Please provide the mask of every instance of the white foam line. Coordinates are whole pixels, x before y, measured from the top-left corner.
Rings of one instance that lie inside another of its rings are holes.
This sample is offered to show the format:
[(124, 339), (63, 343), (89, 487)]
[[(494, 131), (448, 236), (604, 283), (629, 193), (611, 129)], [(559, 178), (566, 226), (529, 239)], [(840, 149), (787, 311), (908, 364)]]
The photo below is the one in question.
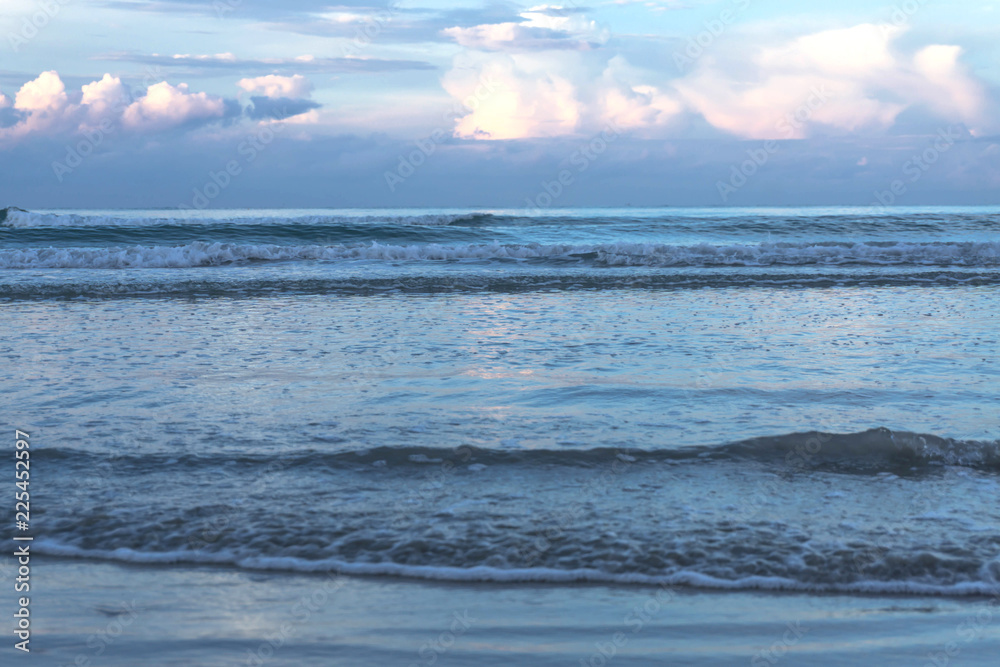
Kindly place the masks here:
[(1000, 594), (1000, 584), (982, 581), (951, 584), (939, 584), (911, 581), (863, 581), (840, 584), (817, 584), (778, 577), (746, 577), (734, 580), (726, 580), (690, 571), (684, 571), (664, 576), (647, 575), (638, 573), (609, 573), (591, 569), (558, 570), (549, 568), (519, 568), (505, 569), (482, 566), (469, 567), (417, 566), (392, 563), (350, 563), (334, 559), (309, 560), (293, 557), (240, 556), (231, 552), (178, 551), (153, 553), (123, 548), (112, 550), (87, 550), (49, 540), (40, 540), (35, 543), (35, 550), (46, 555), (149, 564), (200, 564), (231, 565), (243, 569), (308, 573), (333, 571), (356, 576), (392, 576), (450, 582), (541, 583), (579, 583), (672, 586), (725, 590), (794, 591), (792, 592), (956, 596), (986, 596)]

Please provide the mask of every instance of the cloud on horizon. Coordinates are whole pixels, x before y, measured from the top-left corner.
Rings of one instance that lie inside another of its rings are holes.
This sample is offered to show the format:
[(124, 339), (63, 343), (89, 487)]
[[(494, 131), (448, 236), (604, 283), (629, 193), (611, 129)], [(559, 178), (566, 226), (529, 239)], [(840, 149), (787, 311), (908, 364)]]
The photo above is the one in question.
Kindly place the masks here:
[(242, 117), (251, 120), (289, 120), (312, 112), (322, 105), (307, 99), (312, 90), (312, 84), (303, 76), (285, 77), (272, 75), (239, 81), (240, 87), (251, 95), (251, 104), (244, 110), (237, 100), (200, 92), (191, 92), (187, 83), (172, 85), (165, 81), (152, 84), (141, 94), (135, 95), (116, 77), (106, 74), (101, 79), (82, 86), (79, 92), (69, 92), (55, 70), (41, 73), (37, 78), (24, 84), (12, 100), (0, 91), (0, 111), (5, 122), (0, 125), (0, 149), (38, 137), (70, 137), (96, 131), (109, 132), (113, 129), (139, 135), (153, 134), (176, 129), (192, 130), (211, 123), (232, 122)]

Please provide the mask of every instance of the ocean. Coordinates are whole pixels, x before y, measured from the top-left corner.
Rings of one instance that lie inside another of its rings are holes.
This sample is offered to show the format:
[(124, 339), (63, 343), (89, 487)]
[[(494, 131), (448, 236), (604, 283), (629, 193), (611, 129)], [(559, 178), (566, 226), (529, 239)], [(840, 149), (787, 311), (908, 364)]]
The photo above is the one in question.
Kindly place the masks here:
[[(411, 579), (444, 591), (482, 584), (498, 597), (570, 584), (610, 591), (670, 590), (672, 596), (712, 590), (720, 606), (756, 590), (856, 599), (997, 601), (1000, 585), (1000, 207), (924, 207), (918, 208), (429, 210), (22, 211), (8, 208), (0, 221), (0, 296), (4, 317), (2, 382), (8, 425), (31, 433), (34, 552), (59, 563), (146, 568), (149, 582), (200, 568), (228, 576), (337, 575), (387, 585)], [(433, 653), (438, 664), (489, 664), (490, 648)], [(591, 645), (556, 664), (598, 664)], [(417, 641), (399, 664), (429, 664)], [(244, 665), (239, 645), (228, 663)], [(918, 647), (908, 665), (927, 659)]]

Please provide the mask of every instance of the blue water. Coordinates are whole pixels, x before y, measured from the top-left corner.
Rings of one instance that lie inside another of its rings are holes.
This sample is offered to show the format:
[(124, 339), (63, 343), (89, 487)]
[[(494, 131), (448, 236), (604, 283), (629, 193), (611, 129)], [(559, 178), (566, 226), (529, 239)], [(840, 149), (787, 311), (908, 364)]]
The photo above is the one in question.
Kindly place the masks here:
[(4, 311), (4, 412), (18, 428), (32, 431), (33, 458), (45, 479), (33, 488), (39, 551), (89, 558), (420, 577), (456, 580), (658, 582), (718, 588), (775, 588), (859, 593), (988, 594), (1000, 583), (1000, 354), (1000, 207), (889, 209), (582, 209), (541, 211), (466, 210), (8, 211), (0, 224), (0, 298)]

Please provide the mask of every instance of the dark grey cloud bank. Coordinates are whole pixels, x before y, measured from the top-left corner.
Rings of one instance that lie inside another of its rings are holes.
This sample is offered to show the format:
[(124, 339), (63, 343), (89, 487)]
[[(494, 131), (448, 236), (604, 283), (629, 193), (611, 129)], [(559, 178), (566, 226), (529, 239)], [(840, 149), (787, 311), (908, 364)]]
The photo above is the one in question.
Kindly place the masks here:
[[(0, 185), (0, 204), (34, 208), (63, 207), (175, 207), (192, 202), (193, 193), (230, 160), (240, 160), (243, 172), (211, 203), (212, 207), (338, 207), (446, 206), (527, 207), (529, 201), (548, 205), (541, 194), (567, 171), (571, 180), (551, 202), (552, 206), (872, 205), (899, 180), (906, 190), (892, 198), (897, 205), (1000, 203), (1000, 138), (973, 139), (956, 127), (952, 143), (921, 171), (912, 161), (942, 142), (936, 135), (859, 139), (784, 141), (752, 170), (744, 167), (756, 155), (759, 159), (765, 143), (712, 140), (654, 141), (621, 137), (580, 169), (583, 160), (573, 158), (589, 145), (585, 140), (515, 141), (482, 143), (446, 140), (391, 192), (385, 177), (417, 149), (413, 143), (400, 143), (381, 136), (320, 138), (305, 143), (283, 135), (259, 146), (250, 162), (244, 138), (175, 144), (164, 136), (139, 144), (110, 138), (59, 184), (54, 176), (52, 162), (64, 159), (69, 147), (65, 141), (39, 141), (14, 147), (3, 155), (8, 164), (17, 164)], [(742, 184), (733, 180), (734, 170), (752, 171)], [(718, 184), (733, 184), (734, 190), (723, 201)]]

